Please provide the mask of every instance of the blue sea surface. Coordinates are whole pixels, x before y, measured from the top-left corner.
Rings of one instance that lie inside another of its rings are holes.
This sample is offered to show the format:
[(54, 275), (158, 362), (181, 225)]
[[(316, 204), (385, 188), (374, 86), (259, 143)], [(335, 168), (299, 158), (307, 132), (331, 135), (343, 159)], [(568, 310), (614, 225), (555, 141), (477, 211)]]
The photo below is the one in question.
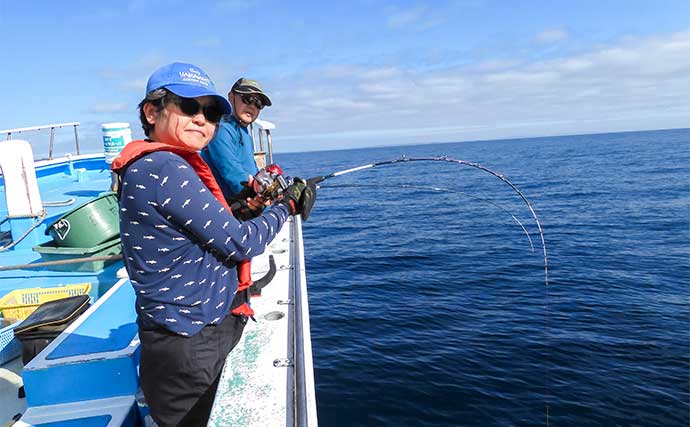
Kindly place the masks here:
[[(275, 158), (290, 174), (307, 177), (401, 156), (446, 156), (479, 163), (508, 177), (533, 204), (543, 224), (548, 252), (549, 286), (545, 286), (541, 244), (534, 221), (522, 200), (498, 178), (471, 167), (441, 162), (414, 162), (365, 170), (325, 181), (304, 232), (319, 421), (322, 426), (684, 426), (690, 425), (690, 129), (392, 147), (323, 152), (280, 154)], [(511, 214), (528, 228), (536, 249), (533, 254), (526, 236)], [(446, 188), (439, 191), (409, 186)]]

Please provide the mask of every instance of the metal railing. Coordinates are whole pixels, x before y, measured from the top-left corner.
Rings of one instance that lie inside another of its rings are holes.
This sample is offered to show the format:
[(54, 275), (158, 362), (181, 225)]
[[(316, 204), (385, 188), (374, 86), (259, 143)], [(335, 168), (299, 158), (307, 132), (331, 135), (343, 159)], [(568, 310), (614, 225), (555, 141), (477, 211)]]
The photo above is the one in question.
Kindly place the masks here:
[(318, 425), (315, 390), (310, 322), (304, 258), (304, 251), (301, 220), (298, 215), (292, 222), (291, 272), (292, 276), (292, 318), (293, 322), (290, 328), (289, 335), (292, 345), (292, 353), (290, 357), (293, 361), (293, 375), (291, 379), (294, 395), (292, 401), (288, 400), (288, 419), (292, 418), (292, 424), (296, 427), (317, 427)]
[[(268, 154), (268, 164), (273, 164), (273, 155), (271, 134), (271, 130), (275, 129), (275, 124), (264, 120), (256, 119), (251, 126), (251, 133), (254, 145), (254, 153), (265, 153)], [(264, 149), (264, 133), (266, 138), (267, 153)], [(255, 128), (258, 133), (258, 138), (255, 137), (254, 132)]]
[(24, 132), (45, 130), (46, 129), (50, 129), (49, 160), (53, 159), (53, 150), (55, 138), (55, 130), (61, 128), (73, 126), (74, 130), (74, 134), (76, 150), (78, 155), (80, 154), (80, 148), (79, 144), (78, 131), (77, 129), (80, 124), (79, 122), (72, 122), (68, 123), (64, 123), (52, 124), (28, 127), (11, 129), (4, 130), (0, 130), (0, 134), (6, 134), (6, 140), (11, 140), (13, 135)]

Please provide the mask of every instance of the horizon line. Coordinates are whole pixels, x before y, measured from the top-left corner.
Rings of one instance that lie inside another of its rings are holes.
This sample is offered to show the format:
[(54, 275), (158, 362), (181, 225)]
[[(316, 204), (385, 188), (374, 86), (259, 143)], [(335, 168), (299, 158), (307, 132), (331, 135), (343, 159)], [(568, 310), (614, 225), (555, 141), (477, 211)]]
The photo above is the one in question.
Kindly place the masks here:
[(690, 126), (688, 127), (630, 130), (603, 132), (596, 132), (574, 133), (534, 136), (527, 136), (500, 138), (484, 139), (478, 139), (451, 141), (441, 141), (401, 144), (386, 144), (363, 147), (354, 147), (318, 149), (295, 151), (274, 151), (274, 154), (293, 154), (319, 152), (324, 152), (373, 149), (393, 147), (416, 146), (428, 145), (482, 142), (515, 141), (527, 139), (539, 139), (586, 136), (647, 132), (676, 131), (685, 130), (690, 130)]

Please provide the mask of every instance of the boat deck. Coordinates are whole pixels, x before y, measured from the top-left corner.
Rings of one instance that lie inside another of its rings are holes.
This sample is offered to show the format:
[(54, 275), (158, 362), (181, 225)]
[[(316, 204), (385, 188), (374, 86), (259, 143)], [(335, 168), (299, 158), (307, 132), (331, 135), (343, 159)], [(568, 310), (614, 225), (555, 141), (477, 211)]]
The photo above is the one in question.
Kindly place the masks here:
[[(14, 248), (0, 253), (0, 266), (4, 267), (42, 262), (41, 254), (32, 250), (34, 246), (50, 241), (51, 237), (44, 234), (46, 228), (66, 212), (108, 191), (111, 181), (110, 170), (104, 169), (103, 156), (75, 156), (76, 168), (68, 162), (49, 167), (37, 169), (37, 177), (43, 203), (73, 201), (60, 206), (44, 206), (48, 214), (40, 226), (29, 236)], [(54, 268), (43, 267), (37, 268), (23, 268), (0, 271), (0, 297), (11, 290), (37, 287), (47, 287), (88, 282), (92, 284), (91, 295), (96, 298), (105, 293), (114, 283), (115, 272), (122, 266), (122, 262), (116, 262), (97, 272), (62, 271)], [(4, 181), (0, 178), (0, 220), (7, 215)], [(0, 225), (0, 234), (10, 231), (8, 222)], [(35, 222), (28, 219), (24, 222), (27, 229)], [(0, 241), (0, 247), (8, 243)]]
[(251, 300), (256, 322), (249, 321), (239, 344), (228, 356), (218, 389), (209, 425), (215, 427), (236, 426), (259, 427), (288, 425), (313, 426), (317, 425), (310, 337), (308, 320), (303, 317), (308, 311), (300, 219), (291, 219), (284, 227), (262, 256), (252, 259), (253, 278), (262, 277), (268, 269), (268, 256), (274, 256), (277, 271), (272, 281), (262, 291), (262, 296)]

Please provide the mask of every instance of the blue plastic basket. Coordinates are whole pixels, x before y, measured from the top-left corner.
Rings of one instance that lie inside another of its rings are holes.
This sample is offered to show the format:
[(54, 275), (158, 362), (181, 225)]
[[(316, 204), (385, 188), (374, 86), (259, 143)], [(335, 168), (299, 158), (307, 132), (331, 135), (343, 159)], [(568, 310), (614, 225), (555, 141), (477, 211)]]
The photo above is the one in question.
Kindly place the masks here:
[(18, 339), (15, 338), (14, 333), (14, 329), (22, 322), (18, 321), (1, 329), (0, 330), (0, 365), (4, 364), (20, 356), (22, 352), (22, 346)]

